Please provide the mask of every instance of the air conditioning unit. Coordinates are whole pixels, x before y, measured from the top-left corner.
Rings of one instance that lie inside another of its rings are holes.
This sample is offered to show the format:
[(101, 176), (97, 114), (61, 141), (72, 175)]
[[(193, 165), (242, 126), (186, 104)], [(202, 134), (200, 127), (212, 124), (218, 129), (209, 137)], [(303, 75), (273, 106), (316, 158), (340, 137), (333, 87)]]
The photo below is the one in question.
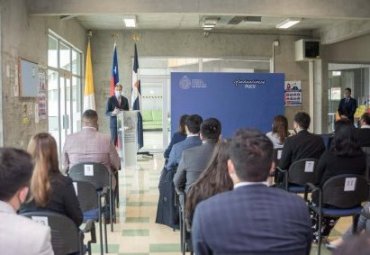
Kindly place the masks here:
[(320, 42), (319, 40), (309, 39), (301, 39), (295, 42), (295, 60), (298, 61), (306, 61), (318, 59), (320, 58)]

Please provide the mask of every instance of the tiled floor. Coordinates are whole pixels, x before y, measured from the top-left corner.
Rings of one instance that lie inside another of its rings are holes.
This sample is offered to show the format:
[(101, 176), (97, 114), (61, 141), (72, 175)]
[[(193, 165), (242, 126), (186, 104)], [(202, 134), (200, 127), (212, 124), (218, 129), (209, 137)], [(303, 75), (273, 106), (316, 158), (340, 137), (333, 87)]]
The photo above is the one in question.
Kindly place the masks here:
[[(167, 255), (176, 254), (180, 254), (179, 240), (180, 238), (178, 230), (175, 232), (171, 229), (165, 226), (156, 224), (155, 221), (158, 196), (158, 181), (160, 172), (163, 166), (163, 159), (162, 154), (155, 154), (153, 159), (147, 158), (142, 158), (138, 160), (138, 169), (125, 169), (120, 172), (120, 196), (121, 202), (119, 210), (119, 220), (114, 226), (114, 232), (108, 232), (109, 254), (130, 255), (147, 255), (151, 254), (155, 255), (162, 254)], [(345, 230), (350, 223), (350, 219), (342, 219), (333, 232), (331, 239), (338, 235)], [(94, 245), (93, 250), (95, 254), (99, 254), (99, 245)], [(324, 247), (321, 251), (323, 255), (331, 254)], [(311, 254), (315, 254), (317, 248), (313, 245)]]

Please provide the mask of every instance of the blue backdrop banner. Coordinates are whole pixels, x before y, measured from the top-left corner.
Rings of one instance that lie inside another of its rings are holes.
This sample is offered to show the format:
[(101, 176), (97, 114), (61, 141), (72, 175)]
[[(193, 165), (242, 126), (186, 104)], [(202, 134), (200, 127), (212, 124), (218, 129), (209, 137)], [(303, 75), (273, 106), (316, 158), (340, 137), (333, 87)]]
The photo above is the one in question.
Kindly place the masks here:
[(222, 135), (226, 138), (231, 137), (236, 130), (243, 127), (256, 128), (266, 133), (271, 130), (272, 123), (274, 115), (284, 114), (284, 74), (278, 73), (171, 73), (171, 129), (173, 134), (177, 130), (180, 116), (184, 114), (200, 114), (204, 119), (214, 117), (220, 120), (222, 124)]

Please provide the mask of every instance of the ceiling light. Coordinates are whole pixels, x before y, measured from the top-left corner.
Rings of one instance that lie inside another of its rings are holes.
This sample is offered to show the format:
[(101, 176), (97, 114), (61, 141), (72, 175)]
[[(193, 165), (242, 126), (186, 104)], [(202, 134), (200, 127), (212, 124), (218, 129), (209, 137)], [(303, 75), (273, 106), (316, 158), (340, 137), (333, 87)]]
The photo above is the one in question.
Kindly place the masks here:
[(136, 26), (136, 16), (124, 16), (123, 19), (124, 22), (126, 27), (129, 28), (135, 28)]
[(301, 21), (301, 19), (297, 18), (289, 18), (276, 25), (276, 28), (281, 29), (286, 29), (291, 27), (295, 25)]

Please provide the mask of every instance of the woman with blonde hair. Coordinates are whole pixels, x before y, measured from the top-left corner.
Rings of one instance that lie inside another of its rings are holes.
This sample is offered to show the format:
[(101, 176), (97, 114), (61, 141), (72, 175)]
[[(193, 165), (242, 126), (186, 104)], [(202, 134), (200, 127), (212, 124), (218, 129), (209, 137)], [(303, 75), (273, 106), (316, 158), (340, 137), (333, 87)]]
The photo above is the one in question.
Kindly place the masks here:
[(62, 175), (59, 168), (56, 140), (49, 133), (39, 133), (32, 137), (28, 145), (27, 151), (31, 154), (34, 164), (34, 168), (30, 184), (31, 197), (29, 201), (21, 207), (20, 213), (36, 211), (51, 211), (65, 215), (73, 220), (78, 227), (82, 222), (83, 216), (74, 189), (72, 181), (70, 178)]

